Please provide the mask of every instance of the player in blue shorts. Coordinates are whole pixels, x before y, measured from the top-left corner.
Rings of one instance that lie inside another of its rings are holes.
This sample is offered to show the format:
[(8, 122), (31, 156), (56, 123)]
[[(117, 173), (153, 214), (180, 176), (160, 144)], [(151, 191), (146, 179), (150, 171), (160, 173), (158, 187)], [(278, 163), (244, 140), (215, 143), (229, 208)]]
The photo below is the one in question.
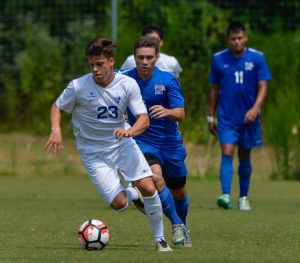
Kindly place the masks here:
[[(144, 133), (134, 137), (137, 143), (144, 154), (149, 164), (154, 175), (153, 179), (162, 203), (163, 211), (172, 223), (172, 240), (173, 244), (177, 244), (181, 247), (191, 247), (192, 243), (186, 227), (186, 220), (189, 204), (188, 196), (185, 187), (187, 171), (185, 164), (186, 151), (184, 146), (182, 137), (178, 129), (178, 123), (184, 120), (185, 116), (184, 105), (184, 101), (178, 79), (173, 74), (161, 70), (154, 65), (159, 57), (159, 40), (155, 37), (147, 36), (143, 36), (136, 41), (134, 47), (134, 54), (137, 67), (122, 73), (135, 79), (139, 85), (144, 103), (145, 103), (150, 120), (150, 126)], [(137, 121), (129, 109), (127, 112), (129, 123), (132, 125)]]
[[(218, 134), (219, 142), (221, 146), (222, 156), (220, 168), (220, 179), (223, 194), (217, 200), (218, 206), (227, 209), (232, 209), (232, 201), (230, 196), (232, 179), (234, 173), (233, 169), (234, 147), (236, 143), (238, 146), (239, 168), (238, 168), (240, 188), (240, 194), (238, 202), (238, 209), (243, 210), (251, 210), (248, 198), (248, 193), (252, 168), (250, 158), (251, 148), (262, 146), (262, 135), (260, 123), (260, 108), (267, 94), (268, 80), (271, 80), (271, 76), (263, 54), (253, 49), (246, 47), (246, 43), (248, 39), (244, 26), (240, 22), (236, 21), (229, 24), (227, 31), (227, 39), (230, 47), (227, 49), (215, 54), (213, 58), (209, 80), (212, 84), (210, 94), (210, 100), (209, 115), (207, 119), (210, 132), (214, 135)], [(215, 122), (214, 116), (217, 108), (217, 125)]]

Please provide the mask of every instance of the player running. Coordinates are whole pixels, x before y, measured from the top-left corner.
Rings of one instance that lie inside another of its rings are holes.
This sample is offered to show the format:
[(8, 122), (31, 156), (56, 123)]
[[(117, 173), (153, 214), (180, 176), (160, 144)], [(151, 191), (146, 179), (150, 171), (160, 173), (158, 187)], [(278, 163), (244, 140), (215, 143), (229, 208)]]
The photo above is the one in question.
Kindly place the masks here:
[[(186, 155), (182, 137), (178, 129), (178, 123), (185, 119), (184, 102), (180, 86), (177, 79), (173, 74), (161, 70), (155, 66), (159, 56), (159, 41), (156, 37), (144, 36), (136, 41), (134, 47), (134, 54), (137, 67), (122, 73), (131, 77), (137, 81), (150, 119), (150, 126), (144, 133), (134, 137), (138, 145), (144, 154), (149, 164), (154, 175), (153, 179), (161, 201), (164, 213), (168, 217), (172, 224), (172, 240), (173, 244), (179, 244), (180, 247), (191, 247), (192, 243), (189, 235), (189, 231), (186, 226), (186, 218), (188, 213), (189, 201), (186, 189), (185, 189), (187, 170), (184, 162)], [(135, 125), (136, 119), (133, 112), (129, 109), (127, 112), (129, 121), (131, 125)]]
[[(91, 72), (70, 82), (67, 87), (53, 104), (51, 110), (51, 133), (48, 141), (45, 146), (49, 153), (53, 149), (53, 154), (59, 154), (63, 147), (60, 123), (62, 110), (72, 114), (72, 119), (74, 134), (76, 138), (77, 148), (80, 152), (82, 161), (92, 181), (103, 198), (112, 208), (119, 212), (124, 211), (132, 200), (139, 200), (139, 195), (138, 189), (143, 196), (145, 211), (150, 223), (154, 237), (157, 251), (172, 251), (166, 242), (164, 236), (163, 217), (160, 199), (153, 183), (151, 170), (139, 148), (131, 137), (139, 135), (149, 127), (149, 119), (137, 84), (133, 79), (121, 74), (116, 74), (113, 69), (114, 63), (114, 57), (113, 53), (115, 46), (111, 39), (99, 38), (88, 43), (85, 51)], [(131, 110), (137, 121), (130, 127), (125, 123), (124, 114), (127, 107)], [(125, 188), (119, 173), (120, 171), (126, 181), (133, 181), (136, 188), (132, 187)]]

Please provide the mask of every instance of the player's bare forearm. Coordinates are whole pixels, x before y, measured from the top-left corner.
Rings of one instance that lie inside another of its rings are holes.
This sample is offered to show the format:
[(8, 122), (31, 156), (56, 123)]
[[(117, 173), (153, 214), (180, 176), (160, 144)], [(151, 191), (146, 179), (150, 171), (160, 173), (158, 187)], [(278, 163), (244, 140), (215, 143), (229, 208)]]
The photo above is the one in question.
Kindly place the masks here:
[(178, 107), (173, 109), (169, 109), (165, 108), (161, 105), (155, 105), (149, 108), (150, 112), (151, 118), (155, 119), (159, 119), (165, 117), (177, 122), (182, 122), (185, 118), (185, 112), (184, 107)]
[(51, 132), (48, 140), (45, 146), (45, 150), (46, 149), (49, 154), (53, 148), (53, 155), (59, 155), (62, 149), (63, 149), (62, 140), (62, 136), (60, 124), (61, 118), (61, 110), (57, 107), (55, 102), (52, 104), (50, 116), (51, 124)]
[(253, 106), (246, 114), (244, 120), (248, 123), (252, 122), (257, 118), (258, 112), (262, 104), (266, 97), (267, 93), (268, 84), (267, 81), (261, 81), (258, 83), (259, 87), (258, 93), (255, 104)]
[(145, 113), (141, 114), (139, 114), (134, 117), (136, 117), (136, 121), (132, 127), (127, 130), (126, 130), (122, 128), (118, 128), (114, 130), (113, 134), (116, 138), (116, 139), (120, 140), (124, 137), (127, 138), (137, 136), (144, 132), (149, 126), (150, 124), (149, 118), (147, 114)]
[(213, 117), (215, 114), (219, 97), (219, 85), (214, 83), (213, 83), (211, 87), (210, 93), (210, 97), (209, 112), (209, 116)]

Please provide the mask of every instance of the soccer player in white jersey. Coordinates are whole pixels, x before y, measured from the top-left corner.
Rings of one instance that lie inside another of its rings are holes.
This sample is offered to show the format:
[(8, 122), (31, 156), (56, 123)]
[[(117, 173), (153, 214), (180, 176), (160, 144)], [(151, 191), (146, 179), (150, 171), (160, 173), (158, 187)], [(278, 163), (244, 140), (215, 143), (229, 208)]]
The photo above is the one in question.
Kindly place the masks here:
[[(222, 190), (222, 194), (217, 200), (218, 206), (227, 209), (232, 209), (233, 206), (230, 194), (233, 175), (233, 161), (235, 144), (238, 144), (239, 169), (238, 167), (239, 176), (240, 192), (238, 203), (238, 209), (243, 210), (251, 210), (248, 198), (248, 193), (252, 168), (250, 158), (251, 148), (262, 146), (262, 135), (260, 121), (260, 108), (267, 94), (268, 80), (271, 80), (271, 76), (263, 54), (253, 49), (246, 47), (246, 43), (248, 39), (244, 26), (239, 21), (234, 21), (229, 26), (227, 30), (227, 37), (230, 48), (214, 54), (209, 80), (212, 84), (210, 94), (210, 102), (209, 115), (207, 118), (210, 132), (214, 135), (218, 134), (218, 138), (220, 143), (222, 154), (220, 169), (220, 178)], [(218, 108), (217, 116), (218, 120), (218, 126), (214, 119), (216, 108)]]
[[(72, 114), (72, 119), (74, 134), (76, 138), (77, 148), (80, 152), (82, 161), (92, 181), (103, 198), (113, 209), (120, 212), (125, 210), (131, 201), (139, 200), (139, 194), (143, 195), (145, 212), (150, 222), (156, 245), (158, 251), (172, 251), (166, 242), (164, 236), (163, 217), (161, 203), (152, 180), (152, 172), (139, 148), (131, 137), (139, 135), (149, 127), (149, 119), (137, 84), (133, 79), (121, 74), (116, 74), (113, 69), (114, 61), (113, 53), (115, 46), (111, 39), (99, 38), (88, 43), (85, 51), (91, 72), (70, 82), (66, 88), (51, 107), (51, 133), (45, 147), (49, 153), (53, 149), (54, 155), (59, 154), (63, 148), (60, 122), (62, 111)], [(137, 119), (136, 123), (130, 127), (125, 123), (124, 114), (127, 107), (131, 110)], [(125, 187), (119, 173), (123, 175), (125, 180), (134, 182), (135, 187)]]
[[(159, 56), (156, 63), (156, 66), (161, 69), (169, 72), (173, 74), (180, 80), (180, 74), (182, 71), (182, 69), (178, 61), (175, 57), (160, 52)], [(142, 34), (144, 36), (146, 35), (155, 37), (159, 39), (160, 47), (163, 45), (164, 40), (164, 30), (159, 26), (155, 24), (149, 24), (144, 27)], [(129, 70), (137, 66), (135, 60), (134, 55), (131, 55), (127, 57), (125, 61), (121, 67), (121, 69), (125, 70)]]

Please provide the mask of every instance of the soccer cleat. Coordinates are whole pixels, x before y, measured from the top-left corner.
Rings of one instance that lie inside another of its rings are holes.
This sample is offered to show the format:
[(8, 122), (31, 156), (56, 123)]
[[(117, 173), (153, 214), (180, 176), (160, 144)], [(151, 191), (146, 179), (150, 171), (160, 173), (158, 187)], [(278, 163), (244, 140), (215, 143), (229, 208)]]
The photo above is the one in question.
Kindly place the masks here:
[(179, 249), (180, 248), (187, 247), (192, 247), (192, 242), (189, 234), (190, 230), (185, 227), (184, 242), (178, 244)]
[(138, 189), (137, 187), (134, 187), (138, 193), (139, 198), (137, 200), (133, 200), (134, 205), (138, 210), (144, 214), (146, 214), (145, 212), (144, 205), (144, 201), (142, 195)]
[(184, 234), (185, 227), (184, 224), (176, 224), (172, 225), (172, 236), (171, 240), (174, 245), (184, 242), (185, 237)]
[(246, 211), (251, 210), (251, 209), (248, 198), (246, 197), (248, 196), (243, 196), (245, 197), (240, 197), (238, 201), (238, 208), (239, 210), (243, 210)]
[(156, 245), (156, 250), (160, 252), (166, 252), (173, 251), (169, 246), (165, 240), (161, 239), (161, 241), (157, 242)]
[(220, 207), (223, 207), (225, 209), (231, 209), (233, 208), (232, 201), (230, 195), (226, 194), (224, 194), (219, 197), (218, 197), (217, 201), (217, 205)]

